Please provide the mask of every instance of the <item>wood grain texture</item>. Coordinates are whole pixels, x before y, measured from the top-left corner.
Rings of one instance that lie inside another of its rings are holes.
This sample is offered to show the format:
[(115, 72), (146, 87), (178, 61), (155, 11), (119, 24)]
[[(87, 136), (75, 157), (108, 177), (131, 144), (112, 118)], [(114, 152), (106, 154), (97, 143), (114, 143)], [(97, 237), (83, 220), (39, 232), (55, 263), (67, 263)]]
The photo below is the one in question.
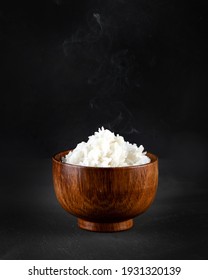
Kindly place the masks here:
[(86, 229), (91, 231), (108, 232), (121, 231), (129, 229), (133, 226), (133, 219), (125, 220), (127, 221), (108, 223), (102, 223), (92, 222), (80, 219), (79, 217), (78, 220), (78, 226), (83, 229)]
[(158, 184), (158, 160), (156, 156), (150, 153), (147, 154), (152, 161), (148, 164), (135, 166), (111, 168), (87, 167), (68, 164), (61, 162), (61, 158), (70, 151), (67, 151), (56, 154), (52, 159), (53, 163), (53, 179), (55, 192), (58, 200), (61, 205), (66, 211), (79, 218), (78, 225), (82, 228), (95, 231), (113, 231), (124, 230), (132, 227), (133, 223), (128, 221), (147, 210), (155, 198)]

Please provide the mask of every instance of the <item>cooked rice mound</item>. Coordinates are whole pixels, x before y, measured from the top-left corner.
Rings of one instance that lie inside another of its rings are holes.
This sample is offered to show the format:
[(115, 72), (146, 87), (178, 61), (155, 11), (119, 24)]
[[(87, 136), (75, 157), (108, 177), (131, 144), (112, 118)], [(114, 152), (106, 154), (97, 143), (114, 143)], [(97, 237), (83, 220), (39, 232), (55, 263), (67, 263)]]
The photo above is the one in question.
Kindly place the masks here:
[(62, 162), (70, 164), (95, 167), (119, 167), (137, 165), (141, 165), (146, 164), (150, 162), (150, 158), (145, 154), (143, 145), (138, 146), (125, 141), (123, 137), (117, 134), (117, 136), (109, 130), (102, 127), (98, 129), (98, 132), (95, 132), (94, 135), (90, 136), (88, 141), (79, 143), (75, 149), (71, 151), (66, 155), (62, 158)]

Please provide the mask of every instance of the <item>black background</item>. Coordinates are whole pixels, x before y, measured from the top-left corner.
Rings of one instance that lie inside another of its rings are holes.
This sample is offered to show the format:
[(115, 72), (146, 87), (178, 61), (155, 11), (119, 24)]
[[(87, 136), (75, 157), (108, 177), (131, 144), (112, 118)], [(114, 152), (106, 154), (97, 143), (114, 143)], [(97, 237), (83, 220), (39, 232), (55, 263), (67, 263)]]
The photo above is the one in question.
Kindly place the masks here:
[[(165, 0), (137, 1), (76, 1), (53, 0), (49, 1), (5, 2), (0, 4), (0, 53), (1, 131), (0, 135), (1, 177), (1, 235), (0, 242), (2, 259), (85, 259), (140, 259), (207, 259), (207, 234), (208, 234), (206, 169), (207, 147), (207, 104), (205, 100), (207, 79), (207, 5), (206, 1), (169, 1)], [(128, 141), (144, 145), (145, 149), (158, 155), (160, 160), (160, 179), (157, 198), (148, 212), (135, 219), (135, 228), (126, 232), (110, 234), (99, 234), (79, 230), (76, 226), (76, 219), (68, 214), (58, 205), (53, 190), (51, 170), (51, 156), (58, 151), (74, 148), (78, 142), (84, 141), (101, 126), (120, 134)]]

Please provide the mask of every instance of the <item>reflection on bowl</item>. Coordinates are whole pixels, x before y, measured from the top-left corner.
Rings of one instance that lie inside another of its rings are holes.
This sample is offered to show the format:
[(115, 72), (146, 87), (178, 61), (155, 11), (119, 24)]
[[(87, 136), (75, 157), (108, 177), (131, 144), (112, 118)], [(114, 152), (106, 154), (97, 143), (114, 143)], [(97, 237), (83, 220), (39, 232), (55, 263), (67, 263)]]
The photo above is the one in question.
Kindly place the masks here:
[(146, 211), (154, 200), (156, 194), (158, 183), (158, 158), (149, 152), (147, 155), (151, 159), (150, 163), (142, 165), (123, 167), (91, 167), (62, 163), (61, 158), (70, 151), (65, 151), (54, 155), (52, 159), (53, 165), (53, 179), (55, 192), (58, 200), (61, 205), (65, 210), (78, 218), (78, 224), (80, 228), (95, 231), (108, 232), (126, 230), (133, 226), (133, 218)]

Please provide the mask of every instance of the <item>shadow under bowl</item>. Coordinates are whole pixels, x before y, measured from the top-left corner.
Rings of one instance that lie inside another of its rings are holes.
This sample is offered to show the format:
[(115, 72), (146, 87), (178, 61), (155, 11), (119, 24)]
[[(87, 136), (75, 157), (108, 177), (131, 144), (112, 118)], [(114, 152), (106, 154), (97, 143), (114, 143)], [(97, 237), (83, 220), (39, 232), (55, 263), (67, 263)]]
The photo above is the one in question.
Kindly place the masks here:
[(78, 218), (78, 224), (80, 228), (92, 231), (110, 232), (126, 230), (133, 226), (133, 218), (141, 214), (147, 210), (155, 198), (158, 184), (158, 158), (153, 154), (147, 152), (147, 156), (152, 160), (148, 164), (124, 167), (90, 167), (63, 163), (61, 160), (69, 151), (65, 151), (57, 154), (52, 157), (53, 169), (53, 179), (55, 194), (60, 204), (65, 210)]

